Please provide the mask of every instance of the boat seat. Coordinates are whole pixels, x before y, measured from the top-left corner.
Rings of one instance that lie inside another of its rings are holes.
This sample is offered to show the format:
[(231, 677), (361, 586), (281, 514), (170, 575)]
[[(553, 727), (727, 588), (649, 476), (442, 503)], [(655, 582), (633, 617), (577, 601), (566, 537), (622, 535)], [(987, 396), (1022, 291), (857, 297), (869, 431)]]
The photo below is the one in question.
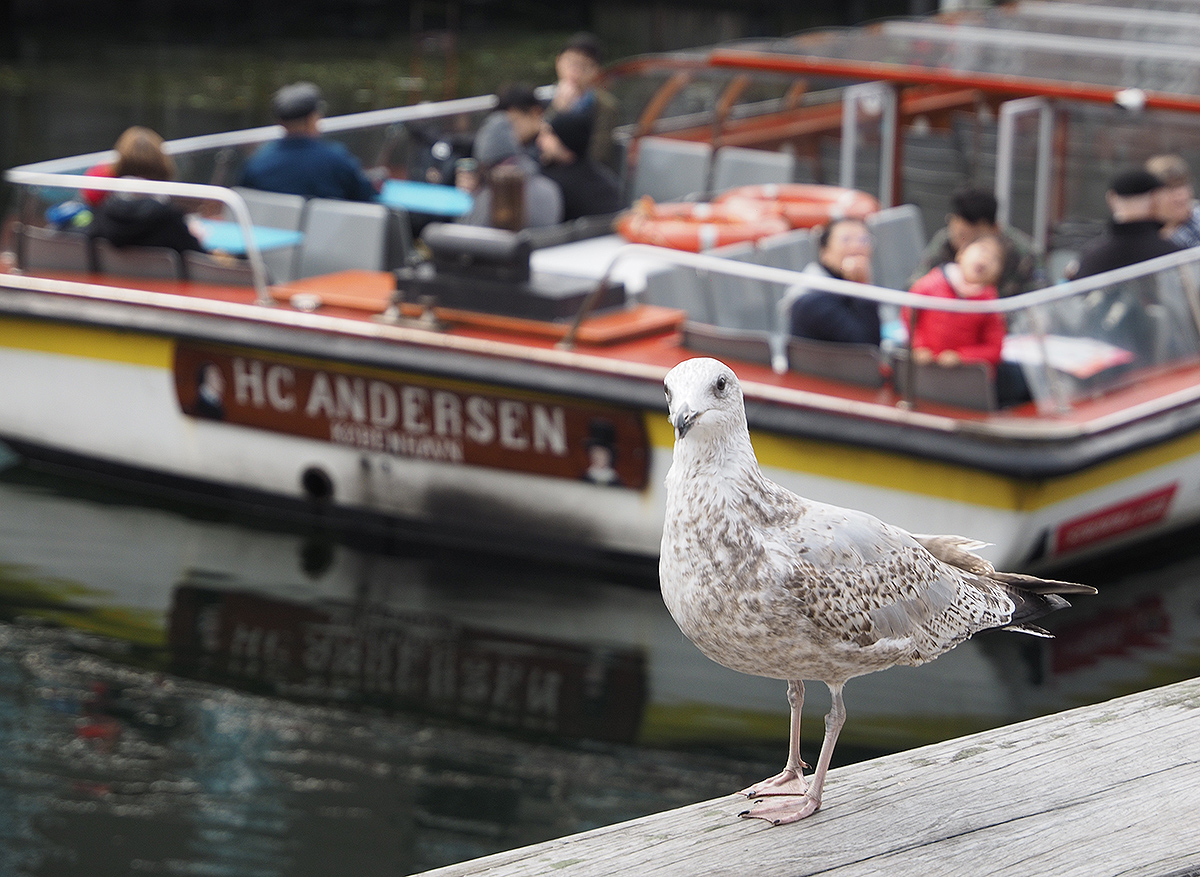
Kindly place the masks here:
[(769, 332), (758, 330), (734, 329), (691, 321), (683, 325), (683, 344), (686, 348), (724, 360), (728, 358), (770, 366), (772, 361), (771, 337)]
[(303, 221), (304, 242), (301, 246), (293, 279), (353, 269), (389, 270), (403, 262), (401, 251), (403, 247), (398, 212), (381, 204), (315, 198), (308, 202)]
[(866, 222), (874, 240), (874, 246), (872, 270), (875, 284), (889, 289), (908, 290), (912, 275), (918, 268), (922, 253), (927, 243), (922, 216), (918, 207), (912, 204), (904, 204), (881, 210), (867, 217)]
[(815, 238), (809, 229), (797, 229), (762, 238), (757, 242), (761, 264), (794, 271), (801, 271), (816, 258), (817, 250)]
[(93, 242), (97, 269), (100, 273), (112, 275), (156, 279), (183, 279), (182, 263), (180, 252), (172, 248), (151, 246), (136, 246), (116, 247), (106, 239), (96, 238)]
[[(777, 304), (785, 288), (780, 284), (762, 280), (711, 272), (701, 276), (707, 287), (711, 304), (712, 322), (719, 326), (730, 328), (768, 331), (774, 327)], [(732, 260), (761, 265), (767, 264), (768, 254), (752, 243), (739, 243), (715, 249), (710, 254)]]
[(883, 387), (886, 361), (881, 349), (875, 345), (827, 341), (789, 336), (786, 348), (788, 368), (795, 372), (874, 388)]
[(14, 232), (18, 267), (25, 271), (36, 270), (53, 270), (87, 272), (93, 271), (93, 255), (89, 237), (83, 232), (18, 225)]
[[(298, 231), (301, 227), (307, 199), (300, 195), (272, 192), (244, 187), (231, 187), (245, 200), (252, 221), (256, 225)], [(227, 219), (235, 219), (227, 210)]]
[(712, 153), (710, 144), (645, 135), (637, 141), (637, 163), (632, 172), (630, 195), (633, 202), (643, 196), (648, 196), (659, 202), (677, 201), (706, 190)]
[(640, 296), (643, 303), (685, 311), (691, 320), (707, 323), (714, 322), (712, 305), (709, 299), (708, 288), (701, 280), (694, 268), (676, 265), (664, 270), (647, 274), (645, 287)]
[[(219, 256), (193, 251), (188, 251), (183, 254), (183, 264), (185, 275), (189, 281), (234, 286), (254, 286), (253, 274), (250, 264), (247, 260), (225, 256)], [(268, 268), (268, 280), (271, 275)]]
[[(242, 187), (233, 187), (233, 191), (241, 195), (246, 202), (253, 225), (297, 231), (301, 229), (307, 201), (303, 196), (265, 191)], [(268, 250), (261, 255), (271, 277), (280, 282), (287, 282), (293, 278), (299, 247), (295, 246)]]
[[(911, 365), (907, 350), (900, 349), (893, 352), (893, 379), (897, 393), (903, 397), (942, 403), (980, 411), (992, 411), (998, 408), (995, 382), (987, 365), (983, 363), (965, 363), (955, 366), (942, 366), (935, 363)], [(915, 385), (910, 393), (910, 368), (912, 373), (911, 378)]]
[(795, 156), (789, 152), (726, 146), (717, 150), (713, 162), (713, 176), (712, 191), (719, 193), (738, 186), (751, 185), (792, 183), (796, 164)]

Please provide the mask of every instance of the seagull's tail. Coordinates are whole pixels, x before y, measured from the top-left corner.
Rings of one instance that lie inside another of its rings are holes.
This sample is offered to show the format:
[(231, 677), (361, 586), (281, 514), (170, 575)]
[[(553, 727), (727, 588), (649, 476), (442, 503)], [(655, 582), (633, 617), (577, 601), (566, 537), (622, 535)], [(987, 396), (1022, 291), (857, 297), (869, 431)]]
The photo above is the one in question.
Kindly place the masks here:
[(1025, 574), (997, 572), (988, 577), (1002, 586), (1014, 603), (1014, 610), (1009, 624), (1003, 629), (1045, 637), (1052, 636), (1047, 631), (1029, 623), (1050, 613), (1072, 605), (1060, 594), (1096, 594), (1096, 589), (1090, 586), (1075, 583), (1044, 579)]
[(1026, 574), (995, 571), (989, 577), (997, 581), (1038, 595), (1073, 594), (1085, 594), (1090, 595), (1098, 593), (1094, 587), (1082, 584), (1042, 578)]

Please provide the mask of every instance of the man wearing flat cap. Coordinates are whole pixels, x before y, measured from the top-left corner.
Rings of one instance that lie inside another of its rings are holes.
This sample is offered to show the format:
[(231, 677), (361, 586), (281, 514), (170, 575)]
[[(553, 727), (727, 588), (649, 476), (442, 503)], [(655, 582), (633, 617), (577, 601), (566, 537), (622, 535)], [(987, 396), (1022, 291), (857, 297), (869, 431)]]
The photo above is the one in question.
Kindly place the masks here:
[(360, 163), (342, 143), (321, 139), (318, 128), (325, 106), (319, 87), (309, 82), (297, 82), (280, 88), (271, 99), (272, 111), (285, 133), (283, 138), (266, 143), (246, 162), (239, 183), (249, 188), (298, 195), (308, 198), (318, 197), (370, 202), (376, 198), (376, 188), (364, 172)]
[[(1161, 223), (1156, 217), (1155, 193), (1163, 186), (1159, 177), (1141, 167), (1119, 173), (1111, 182), (1105, 197), (1113, 216), (1108, 231), (1088, 243), (1081, 252), (1075, 279), (1098, 274), (1178, 251), (1180, 246), (1160, 236)], [(1127, 282), (1095, 290), (1083, 299), (1086, 309), (1082, 316), (1083, 333), (1106, 341), (1133, 353), (1137, 364), (1154, 364), (1175, 343), (1152, 311), (1161, 311), (1165, 304), (1170, 311), (1172, 303), (1160, 295), (1152, 278), (1137, 278)], [(1187, 312), (1186, 303), (1181, 310)]]
[(1155, 218), (1154, 194), (1162, 185), (1161, 179), (1145, 169), (1137, 168), (1124, 171), (1113, 178), (1105, 197), (1112, 215), (1112, 220), (1107, 231), (1084, 246), (1079, 257), (1079, 267), (1073, 276), (1077, 279), (1133, 264), (1179, 250), (1179, 246), (1160, 236), (1161, 223)]

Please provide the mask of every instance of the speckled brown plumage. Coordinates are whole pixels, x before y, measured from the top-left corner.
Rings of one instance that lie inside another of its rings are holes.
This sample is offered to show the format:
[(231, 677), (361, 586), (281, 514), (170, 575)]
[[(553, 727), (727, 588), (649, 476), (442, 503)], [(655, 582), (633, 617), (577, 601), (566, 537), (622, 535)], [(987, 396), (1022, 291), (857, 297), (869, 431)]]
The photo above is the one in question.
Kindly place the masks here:
[[(841, 686), (850, 678), (898, 664), (916, 665), (930, 661), (982, 629), (1005, 626), (1037, 633), (1027, 622), (1068, 603), (1056, 594), (1095, 592), (1084, 586), (998, 572), (971, 550), (980, 544), (955, 536), (916, 536), (864, 513), (806, 500), (762, 477), (749, 437), (740, 385), (732, 370), (716, 360), (700, 358), (681, 363), (668, 374), (666, 384), (670, 419), (676, 430), (674, 461), (667, 477), (667, 506), (660, 564), (661, 587), (666, 605), (684, 633), (711, 659), (740, 672), (788, 680), (793, 712), (792, 749), (785, 772), (745, 791), (749, 795), (795, 795), (799, 799), (747, 812), (777, 823), (803, 818), (818, 809), (824, 776), (842, 718)], [(799, 711), (805, 678), (826, 682), (835, 700), (811, 789), (801, 775), (799, 755)]]

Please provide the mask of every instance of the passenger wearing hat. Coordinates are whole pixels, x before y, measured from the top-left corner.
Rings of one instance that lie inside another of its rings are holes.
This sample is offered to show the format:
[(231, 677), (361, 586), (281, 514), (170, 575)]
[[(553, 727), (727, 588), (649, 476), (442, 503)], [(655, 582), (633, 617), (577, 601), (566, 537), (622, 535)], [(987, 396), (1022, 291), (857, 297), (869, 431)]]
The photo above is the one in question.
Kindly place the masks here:
[(1072, 275), (1076, 279), (1127, 266), (1179, 250), (1179, 245), (1160, 237), (1161, 222), (1155, 216), (1155, 193), (1162, 187), (1162, 180), (1144, 168), (1134, 168), (1122, 172), (1112, 179), (1105, 198), (1113, 217), (1107, 231), (1087, 244), (1081, 250), (1078, 269)]
[(247, 161), (238, 183), (249, 188), (298, 195), (308, 198), (320, 197), (357, 201), (370, 201), (376, 198), (376, 188), (364, 172), (361, 164), (342, 143), (321, 139), (317, 125), (324, 113), (325, 104), (319, 88), (311, 82), (298, 82), (280, 88), (271, 99), (272, 112), (285, 132), (284, 137), (265, 144)]
[(562, 191), (564, 206), (564, 220), (568, 221), (587, 216), (612, 214), (622, 209), (619, 180), (611, 169), (589, 158), (587, 153), (592, 135), (592, 121), (589, 115), (578, 113), (559, 113), (543, 126), (537, 140), (545, 175), (558, 184)]
[[(1178, 251), (1180, 247), (1160, 235), (1161, 223), (1155, 216), (1156, 196), (1162, 185), (1160, 178), (1141, 167), (1120, 173), (1111, 181), (1106, 198), (1113, 217), (1108, 230), (1081, 250), (1078, 269), (1070, 276), (1076, 279), (1098, 274)], [(1106, 341), (1135, 355), (1134, 364), (1145, 365), (1158, 362), (1174, 343), (1155, 314), (1170, 303), (1161, 297), (1152, 278), (1140, 278), (1096, 290), (1083, 299), (1085, 310), (1080, 316), (1082, 333)]]
[[(472, 156), (478, 161), (482, 186), (476, 194), (472, 210), (460, 220), (463, 224), (504, 228), (515, 231), (525, 228), (550, 226), (563, 220), (563, 198), (559, 186), (541, 173), (541, 167), (531, 154), (543, 121), (543, 106), (529, 86), (513, 85), (500, 92), (497, 109), (485, 119), (475, 138)], [(516, 192), (520, 205), (501, 203), (496, 197), (496, 180), (507, 181), (506, 192), (519, 177), (521, 182)]]

